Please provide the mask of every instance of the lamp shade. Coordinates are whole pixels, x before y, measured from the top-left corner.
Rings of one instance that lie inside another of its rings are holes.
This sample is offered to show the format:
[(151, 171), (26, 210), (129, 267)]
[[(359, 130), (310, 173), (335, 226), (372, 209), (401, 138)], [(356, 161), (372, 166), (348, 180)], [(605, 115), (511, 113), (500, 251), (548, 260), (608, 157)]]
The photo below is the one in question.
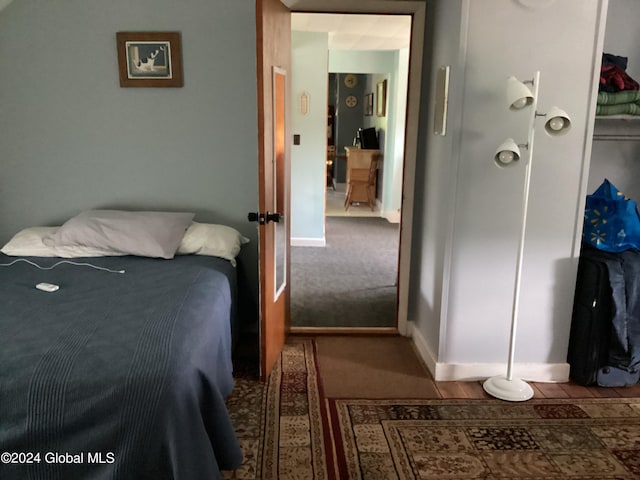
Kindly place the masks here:
[(567, 113), (554, 105), (546, 115), (546, 118), (544, 128), (547, 133), (552, 136), (557, 136), (566, 134), (571, 129), (571, 119)]
[(531, 91), (524, 83), (520, 81), (514, 76), (509, 76), (507, 82), (507, 97), (508, 105), (510, 110), (520, 110), (533, 103), (534, 97)]
[(506, 167), (511, 165), (516, 162), (520, 159), (520, 150), (518, 146), (512, 138), (508, 138), (498, 147), (496, 151), (494, 156), (494, 160), (497, 166), (502, 167)]

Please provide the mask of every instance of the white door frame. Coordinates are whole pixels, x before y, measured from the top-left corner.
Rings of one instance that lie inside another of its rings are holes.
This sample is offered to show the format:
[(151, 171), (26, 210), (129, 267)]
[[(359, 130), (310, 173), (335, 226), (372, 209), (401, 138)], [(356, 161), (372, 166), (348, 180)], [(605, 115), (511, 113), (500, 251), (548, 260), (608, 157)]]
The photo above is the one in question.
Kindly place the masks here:
[(377, 0), (280, 0), (294, 12), (323, 13), (395, 14), (412, 15), (412, 25), (406, 117), (405, 144), (405, 159), (403, 169), (402, 203), (399, 254), (397, 327), (400, 334), (406, 336), (411, 334), (408, 322), (408, 311), (412, 226), (412, 220), (414, 207), (415, 175), (417, 157), (418, 135), (422, 74), (422, 63), (426, 16), (426, 4), (425, 0), (405, 1)]

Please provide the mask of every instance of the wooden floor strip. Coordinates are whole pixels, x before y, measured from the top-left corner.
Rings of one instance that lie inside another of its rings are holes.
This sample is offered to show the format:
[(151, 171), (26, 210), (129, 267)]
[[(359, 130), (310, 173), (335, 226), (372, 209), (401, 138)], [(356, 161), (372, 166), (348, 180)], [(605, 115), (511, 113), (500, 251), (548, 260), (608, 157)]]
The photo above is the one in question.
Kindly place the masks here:
[(542, 398), (569, 398), (570, 396), (568, 392), (563, 389), (562, 385), (557, 383), (536, 383), (535, 385), (536, 389), (540, 392)]
[[(397, 349), (390, 349), (392, 345), (399, 343), (396, 347), (403, 351), (406, 347), (415, 355), (416, 362), (410, 362), (406, 359), (396, 362), (393, 371), (408, 373), (407, 365), (413, 365), (410, 378), (422, 378), (421, 385), (411, 383), (402, 392), (398, 398), (413, 398), (414, 392), (420, 393), (415, 395), (420, 398), (465, 399), (485, 399), (493, 397), (484, 391), (482, 380), (466, 381), (434, 381), (417, 353), (405, 345), (406, 340), (383, 336), (372, 337), (385, 346), (376, 348), (375, 343), (360, 345), (363, 341), (362, 337), (350, 336), (323, 336), (313, 335), (305, 338), (315, 338), (319, 346), (319, 359), (323, 348), (330, 353), (329, 358), (340, 364), (345, 363), (345, 368), (334, 373), (341, 383), (355, 366), (372, 365), (386, 371), (393, 362), (388, 362), (389, 357), (400, 358)], [(640, 397), (640, 383), (632, 386), (619, 388), (592, 386), (583, 386), (570, 381), (565, 383), (529, 382), (537, 399), (554, 399)], [(357, 357), (343, 352), (351, 348), (353, 350), (356, 343), (364, 353)], [(382, 381), (386, 386), (388, 378), (377, 375), (368, 379), (373, 382)], [(378, 398), (393, 398), (397, 392), (394, 387), (389, 394)], [(328, 349), (332, 342), (339, 342), (340, 348)], [(325, 365), (321, 362), (319, 364), (321, 373)], [(380, 367), (380, 358), (386, 359)], [(369, 375), (366, 370), (362, 370), (364, 375)], [(346, 395), (334, 395), (339, 398)]]
[(484, 390), (481, 382), (465, 382), (464, 390), (467, 394), (467, 398), (483, 399), (484, 398), (492, 398)]
[(639, 397), (640, 395), (640, 384), (636, 384), (628, 387), (618, 388), (615, 389), (618, 394), (622, 397), (628, 398), (633, 397)]
[(465, 382), (449, 381), (437, 381), (435, 385), (442, 399), (443, 398), (468, 398), (467, 393), (464, 387)]
[[(592, 386), (586, 387), (571, 382), (563, 383), (542, 383), (532, 382), (530, 384), (534, 392), (534, 398), (558, 399), (579, 398), (617, 398), (622, 397), (631, 398), (636, 397), (640, 398), (640, 383), (629, 387), (615, 388)], [(439, 381), (434, 383), (440, 398), (445, 399), (465, 398), (466, 399), (480, 399), (493, 398), (485, 392), (482, 386), (482, 382), (474, 381)]]

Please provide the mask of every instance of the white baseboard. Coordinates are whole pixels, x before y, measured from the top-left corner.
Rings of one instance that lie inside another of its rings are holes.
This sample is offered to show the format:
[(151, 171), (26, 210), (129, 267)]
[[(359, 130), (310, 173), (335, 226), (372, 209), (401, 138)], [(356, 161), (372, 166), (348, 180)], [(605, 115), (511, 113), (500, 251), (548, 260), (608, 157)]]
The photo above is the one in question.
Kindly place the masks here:
[(400, 211), (399, 211), (388, 210), (383, 212), (382, 216), (387, 219), (390, 223), (400, 223), (401, 219), (401, 215)]
[(437, 359), (434, 353), (432, 352), (422, 334), (418, 329), (416, 329), (412, 321), (407, 321), (407, 330), (408, 336), (412, 338), (413, 343), (419, 355), (433, 377), (435, 378), (435, 374), (437, 363)]
[[(455, 364), (437, 363), (434, 378), (439, 381), (463, 381), (482, 380), (493, 376), (502, 375), (506, 375), (507, 369), (506, 363), (497, 363)], [(526, 381), (537, 382), (567, 382), (569, 379), (569, 365), (566, 363), (550, 364), (544, 363), (515, 363), (513, 367), (513, 376)]]
[[(421, 333), (417, 329), (410, 327), (412, 339), (418, 353), (436, 381), (469, 381), (482, 380), (495, 375), (505, 375), (507, 367), (506, 363), (446, 363), (438, 362)], [(569, 378), (569, 365), (565, 363), (514, 363), (513, 376), (527, 381), (542, 382), (566, 382)]]
[(290, 242), (290, 246), (297, 246), (320, 247), (326, 247), (326, 238), (315, 238), (291, 237)]

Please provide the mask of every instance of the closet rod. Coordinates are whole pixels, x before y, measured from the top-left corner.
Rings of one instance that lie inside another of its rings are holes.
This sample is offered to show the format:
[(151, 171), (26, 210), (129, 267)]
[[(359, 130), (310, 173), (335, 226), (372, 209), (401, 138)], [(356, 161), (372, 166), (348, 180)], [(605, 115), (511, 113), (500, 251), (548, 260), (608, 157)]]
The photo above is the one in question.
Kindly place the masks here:
[(610, 134), (612, 135), (604, 134), (594, 134), (592, 138), (595, 141), (640, 141), (640, 134), (627, 134), (629, 135), (621, 134)]
[(592, 137), (594, 141), (640, 141), (640, 116), (620, 115), (614, 116), (596, 116)]

